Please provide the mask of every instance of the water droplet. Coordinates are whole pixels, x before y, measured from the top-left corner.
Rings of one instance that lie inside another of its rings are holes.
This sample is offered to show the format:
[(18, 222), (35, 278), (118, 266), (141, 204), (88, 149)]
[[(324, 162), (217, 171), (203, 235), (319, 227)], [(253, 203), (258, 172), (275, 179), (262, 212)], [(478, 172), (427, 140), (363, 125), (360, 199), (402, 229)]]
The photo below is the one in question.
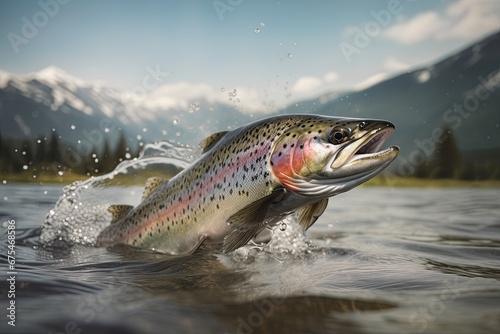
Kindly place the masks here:
[(76, 128), (76, 126), (74, 125), (72, 125), (70, 126), (71, 130), (75, 130)]
[(31, 247), (35, 250), (38, 250), (40, 248), (36, 245), (35, 245)]
[(173, 118), (173, 124), (176, 125), (180, 122), (179, 121), (176, 117), (174, 120)]
[(260, 33), (260, 28), (257, 28), (253, 31), (256, 33)]
[(28, 168), (28, 166), (27, 165), (23, 165), (23, 170), (27, 170)]
[(8, 201), (8, 197), (6, 196), (3, 197), (4, 201)]
[(47, 193), (49, 192), (45, 190), (43, 193), (45, 195), (49, 194)]
[(290, 53), (286, 53), (286, 57), (290, 58), (290, 59), (294, 56)]
[(99, 161), (98, 157), (97, 159), (96, 157), (94, 160), (95, 163), (98, 163)]
[(63, 176), (64, 174), (64, 172), (63, 171), (59, 171), (58, 174), (59, 176)]
[(149, 130), (147, 128), (143, 128), (142, 130), (143, 132), (147, 132)]
[(135, 137), (139, 140), (143, 139), (141, 138), (143, 137), (139, 134)]
[(96, 153), (93, 153), (92, 156), (92, 158), (96, 158), (97, 157)]
[(200, 108), (200, 104), (197, 102), (190, 104), (189, 109), (189, 113), (192, 113), (199, 110)]
[(221, 92), (224, 92), (225, 90), (225, 88), (223, 86), (221, 89)]
[(7, 180), (3, 180), (2, 182), (3, 184), (7, 184)]
[(127, 159), (130, 159), (132, 157), (130, 153), (127, 152), (125, 155), (126, 160)]
[(38, 138), (37, 143), (39, 143), (40, 145), (41, 141), (40, 138), (39, 140)]
[(110, 129), (106, 127), (104, 130), (105, 133), (109, 133), (110, 131)]
[(263, 23), (262, 21), (260, 24), (261, 27), (264, 27), (265, 25), (264, 21)]
[(281, 231), (285, 231), (287, 227), (287, 224), (283, 222), (282, 222), (279, 227), (279, 228)]
[(165, 135), (169, 134), (168, 133), (168, 131), (166, 130), (162, 130), (162, 134)]

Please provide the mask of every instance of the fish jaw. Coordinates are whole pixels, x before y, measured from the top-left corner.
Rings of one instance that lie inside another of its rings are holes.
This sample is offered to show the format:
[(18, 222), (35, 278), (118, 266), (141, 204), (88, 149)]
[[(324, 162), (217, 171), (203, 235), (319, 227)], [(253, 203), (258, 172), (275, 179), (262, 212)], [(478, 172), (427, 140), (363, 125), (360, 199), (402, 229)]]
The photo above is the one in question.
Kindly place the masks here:
[(399, 152), (399, 147), (393, 146), (381, 151), (378, 150), (394, 131), (395, 127), (392, 123), (386, 121), (374, 120), (345, 119), (333, 124), (322, 124), (305, 132), (297, 133), (295, 142), (282, 144), (295, 147), (285, 152), (281, 149), (275, 153), (271, 162), (274, 174), (281, 184), (293, 192), (315, 198), (323, 198), (332, 196), (351, 189), (372, 178), (391, 164), (396, 158)]

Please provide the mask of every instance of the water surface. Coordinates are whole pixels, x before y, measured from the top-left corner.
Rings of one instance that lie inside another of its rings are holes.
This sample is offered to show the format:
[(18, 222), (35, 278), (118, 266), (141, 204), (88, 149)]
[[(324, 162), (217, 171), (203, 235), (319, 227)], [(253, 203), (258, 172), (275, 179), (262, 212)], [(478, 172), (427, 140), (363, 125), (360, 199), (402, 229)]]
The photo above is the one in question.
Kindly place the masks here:
[[(44, 248), (39, 241), (39, 228), (61, 194), (61, 186), (7, 184), (1, 186), (0, 215), (2, 221), (15, 219), (17, 236), (16, 257), (16, 328), (8, 326), (6, 318), (6, 281), (2, 279), (2, 320), (0, 326), (2, 333), (102, 333), (114, 331), (124, 333), (347, 333), (491, 333), (500, 331), (500, 192), (496, 189), (451, 189), (359, 188), (331, 199), (328, 209), (304, 237), (290, 221), (285, 231), (277, 231), (274, 246), (263, 250), (246, 248), (227, 255), (215, 254), (203, 249), (188, 257), (178, 258), (118, 246), (110, 250), (81, 245), (64, 248)], [(7, 272), (7, 234), (3, 231), (0, 241), (1, 272)], [(123, 193), (123, 188), (110, 187), (107, 192)], [(140, 187), (130, 186), (127, 190), (140, 193)]]

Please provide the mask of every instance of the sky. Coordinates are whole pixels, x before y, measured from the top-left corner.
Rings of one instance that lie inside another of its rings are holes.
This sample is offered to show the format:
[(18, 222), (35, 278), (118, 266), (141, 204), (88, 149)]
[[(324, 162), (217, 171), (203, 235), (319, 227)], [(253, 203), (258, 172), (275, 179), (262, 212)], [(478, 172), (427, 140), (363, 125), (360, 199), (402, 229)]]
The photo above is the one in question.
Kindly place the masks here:
[(313, 97), (331, 91), (358, 90), (402, 72), (433, 63), (500, 29), (500, 0), (361, 0), (357, 1), (227, 0), (142, 1), (116, 0), (40, 0), (36, 1), (0, 1), (0, 69), (19, 75), (39, 71), (49, 66), (56, 66), (75, 77), (121, 90), (145, 91), (152, 96), (216, 96), (236, 90), (243, 103), (273, 106)]

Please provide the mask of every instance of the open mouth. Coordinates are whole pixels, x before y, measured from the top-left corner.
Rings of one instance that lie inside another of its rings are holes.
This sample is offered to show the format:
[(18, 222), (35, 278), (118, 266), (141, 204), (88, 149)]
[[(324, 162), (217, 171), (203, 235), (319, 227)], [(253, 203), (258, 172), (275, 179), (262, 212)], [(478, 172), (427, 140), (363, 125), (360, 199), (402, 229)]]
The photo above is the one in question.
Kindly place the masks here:
[(330, 168), (338, 168), (357, 163), (369, 161), (373, 163), (377, 162), (382, 163), (386, 160), (392, 160), (396, 157), (399, 150), (398, 146), (393, 146), (381, 151), (379, 151), (384, 142), (390, 137), (394, 130), (394, 126), (386, 125), (388, 126), (379, 127), (369, 132), (362, 137), (345, 146), (333, 160)]
[(366, 143), (362, 144), (354, 154), (355, 155), (361, 155), (375, 153), (379, 150), (382, 145), (386, 140), (392, 133), (394, 129), (389, 127), (377, 131), (374, 135), (371, 136)]

